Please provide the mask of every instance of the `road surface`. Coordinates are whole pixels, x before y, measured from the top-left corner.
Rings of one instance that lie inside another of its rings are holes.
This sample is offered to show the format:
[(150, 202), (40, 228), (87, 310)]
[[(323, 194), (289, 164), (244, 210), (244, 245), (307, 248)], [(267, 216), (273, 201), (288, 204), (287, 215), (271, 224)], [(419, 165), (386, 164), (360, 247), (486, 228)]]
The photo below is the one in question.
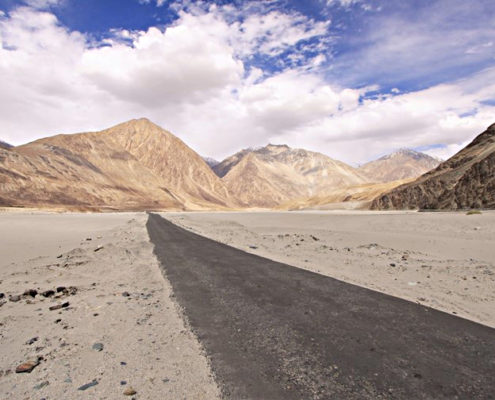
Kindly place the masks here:
[(165, 276), (170, 280), (177, 301), (210, 360), (213, 372), (225, 398), (233, 399), (495, 399), (495, 330), (430, 308), (247, 253), (187, 231), (154, 214), (150, 214), (147, 227)]

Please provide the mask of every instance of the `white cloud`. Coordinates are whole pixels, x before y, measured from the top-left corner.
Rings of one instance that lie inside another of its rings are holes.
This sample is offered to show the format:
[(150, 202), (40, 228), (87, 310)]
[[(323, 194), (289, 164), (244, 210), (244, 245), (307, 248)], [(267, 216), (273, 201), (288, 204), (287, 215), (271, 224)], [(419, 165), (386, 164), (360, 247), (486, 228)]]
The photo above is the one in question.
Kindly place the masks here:
[[(325, 62), (325, 54), (305, 60), (306, 66), (274, 72), (250, 66), (247, 59), (251, 53), (275, 54), (309, 37), (316, 37), (329, 26), (311, 26), (310, 20), (295, 14), (269, 13), (256, 17), (253, 13), (241, 23), (227, 14), (235, 11), (228, 7), (190, 12), (180, 11), (178, 21), (164, 31), (153, 27), (145, 31), (114, 30), (105, 43), (93, 43), (80, 33), (67, 31), (52, 14), (25, 7), (18, 8), (0, 20), (0, 104), (0, 139), (17, 144), (50, 134), (101, 129), (131, 118), (145, 116), (177, 134), (193, 148), (202, 154), (221, 158), (243, 147), (278, 141), (319, 151), (349, 162), (360, 162), (400, 147), (417, 147), (445, 144), (444, 153), (450, 152), (495, 121), (495, 107), (479, 103), (495, 97), (495, 70), (488, 70), (469, 79), (412, 93), (395, 93), (375, 99), (361, 99), (364, 94), (378, 88), (369, 87), (358, 90), (331, 84), (323, 77), (318, 67)], [(288, 36), (282, 38), (284, 29)]]
[(54, 6), (59, 4), (63, 2), (65, 0), (25, 0), (25, 3), (29, 6), (38, 9), (45, 9), (51, 7), (49, 6)]

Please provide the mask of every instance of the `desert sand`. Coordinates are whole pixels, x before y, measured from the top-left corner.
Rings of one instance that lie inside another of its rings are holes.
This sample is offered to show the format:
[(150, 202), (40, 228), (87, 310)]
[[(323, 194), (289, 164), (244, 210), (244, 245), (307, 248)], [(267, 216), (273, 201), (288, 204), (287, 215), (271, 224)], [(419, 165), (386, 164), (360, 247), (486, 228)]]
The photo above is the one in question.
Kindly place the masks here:
[(162, 213), (169, 220), (189, 230), (252, 253), (425, 305), (490, 326), (495, 328), (495, 211), (487, 211), (480, 215), (467, 215), (463, 212), (440, 212), (430, 213), (408, 212), (334, 211), (302, 212), (204, 213)]
[[(116, 399), (137, 391), (136, 398), (217, 399), (219, 393), (199, 344), (185, 324), (171, 294), (171, 288), (160, 272), (145, 226), (147, 217), (146, 213), (94, 214), (56, 214), (16, 212), (0, 214), (0, 272), (0, 292), (5, 294), (0, 307), (0, 397), (12, 399), (43, 398), (76, 399), (83, 398)], [(15, 373), (16, 368), (22, 363), (39, 360), (39, 364), (29, 373)], [(21, 295), (31, 288), (39, 292), (35, 297)], [(41, 293), (50, 290), (56, 292), (45, 298)], [(55, 311), (49, 307), (65, 304), (69, 304)], [(16, 296), (21, 294), (19, 301), (9, 301)], [(57, 288), (63, 286), (67, 289), (57, 292)]]
[[(170, 284), (162, 275), (146, 230), (147, 215), (143, 213), (116, 213), (94, 214), (30, 212), (0, 212), (0, 291), (4, 296), (0, 301), (0, 392), (6, 398), (90, 398), (115, 399), (136, 391), (136, 398), (158, 398), (217, 399), (220, 394), (201, 346), (189, 327), (174, 299)], [(249, 252), (436, 308), (495, 328), (495, 211), (469, 216), (463, 213), (371, 212), (360, 211), (317, 211), (311, 212), (255, 212), (161, 213), (164, 217), (192, 231)], [(16, 367), (29, 360), (37, 364), (31, 373), (15, 373)], [(33, 298), (27, 291), (32, 289), (38, 292)]]

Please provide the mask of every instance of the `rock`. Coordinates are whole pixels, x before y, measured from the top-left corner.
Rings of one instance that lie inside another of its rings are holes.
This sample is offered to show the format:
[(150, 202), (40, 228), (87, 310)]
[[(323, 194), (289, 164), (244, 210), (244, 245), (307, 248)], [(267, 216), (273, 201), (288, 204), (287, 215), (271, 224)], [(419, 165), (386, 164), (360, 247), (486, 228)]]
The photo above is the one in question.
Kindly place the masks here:
[(127, 383), (127, 381), (123, 380), (121, 381), (120, 382), (121, 385), (126, 385)]
[(256, 249), (259, 247), (252, 245), (247, 246), (252, 249)]
[(23, 294), (23, 296), (30, 296), (34, 298), (38, 293), (39, 292), (35, 289), (30, 289), (26, 290)]
[(95, 250), (94, 248), (94, 252), (97, 252), (103, 249), (105, 247), (101, 246), (98, 246)]
[(404, 261), (408, 260), (409, 256), (409, 254), (403, 254), (401, 258), (402, 258), (403, 262)]
[(49, 385), (49, 382), (47, 381), (43, 381), (45, 382), (42, 382), (34, 386), (33, 389), (38, 390), (43, 388), (44, 387)]
[(130, 387), (126, 389), (125, 390), (123, 393), (124, 395), (129, 396), (135, 395), (137, 392), (131, 387)]
[(12, 295), (8, 297), (11, 302), (17, 302), (21, 300), (21, 296), (19, 295)]
[(92, 387), (98, 385), (98, 382), (95, 378), (94, 380), (79, 387), (78, 390), (83, 391), (87, 390), (87, 389)]
[(77, 288), (73, 286), (71, 286), (67, 289), (69, 290), (67, 291), (69, 295), (75, 295), (77, 292)]
[(90, 241), (93, 239), (89, 237), (85, 239), (87, 240), (85, 241)]
[(309, 236), (315, 241), (319, 241), (320, 239), (312, 235)]
[(0, 293), (0, 299), (2, 299), (6, 296), (5, 295), (4, 293)]
[(67, 308), (69, 306), (69, 302), (66, 302), (64, 303), (48, 307), (50, 308), (48, 309), (52, 311), (54, 310), (58, 310), (63, 308)]
[(17, 366), (15, 372), (18, 373), (30, 373), (35, 367), (39, 365), (39, 360), (29, 360)]
[(98, 351), (102, 351), (104, 347), (105, 346), (101, 343), (94, 343), (92, 347), (92, 349)]
[(61, 319), (57, 319), (56, 318), (55, 323), (58, 323), (62, 321)]
[(66, 287), (64, 286), (59, 286), (56, 288), (56, 292), (58, 293), (66, 291)]
[(395, 267), (397, 265), (395, 263), (391, 263), (389, 264), (391, 267)]
[(64, 256), (61, 254), (56, 257), (59, 259), (63, 257)]
[(42, 296), (47, 298), (48, 297), (54, 296), (55, 292), (54, 290), (47, 290), (41, 293)]
[(30, 345), (36, 342), (37, 340), (38, 342), (39, 337), (34, 337), (32, 338), (25, 343), (28, 345)]
[(122, 293), (122, 296), (126, 297), (130, 297), (130, 293), (126, 291)]

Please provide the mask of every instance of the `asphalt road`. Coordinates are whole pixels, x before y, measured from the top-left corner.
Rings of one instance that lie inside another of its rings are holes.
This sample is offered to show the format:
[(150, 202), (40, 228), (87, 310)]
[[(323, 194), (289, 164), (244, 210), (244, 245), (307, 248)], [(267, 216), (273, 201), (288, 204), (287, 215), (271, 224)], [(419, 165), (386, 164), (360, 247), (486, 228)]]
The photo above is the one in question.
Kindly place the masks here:
[(233, 399), (495, 399), (495, 330), (433, 309), (250, 254), (184, 230), (155, 214), (150, 214), (147, 227), (164, 273), (171, 283), (177, 300), (210, 359), (213, 372), (225, 398)]

